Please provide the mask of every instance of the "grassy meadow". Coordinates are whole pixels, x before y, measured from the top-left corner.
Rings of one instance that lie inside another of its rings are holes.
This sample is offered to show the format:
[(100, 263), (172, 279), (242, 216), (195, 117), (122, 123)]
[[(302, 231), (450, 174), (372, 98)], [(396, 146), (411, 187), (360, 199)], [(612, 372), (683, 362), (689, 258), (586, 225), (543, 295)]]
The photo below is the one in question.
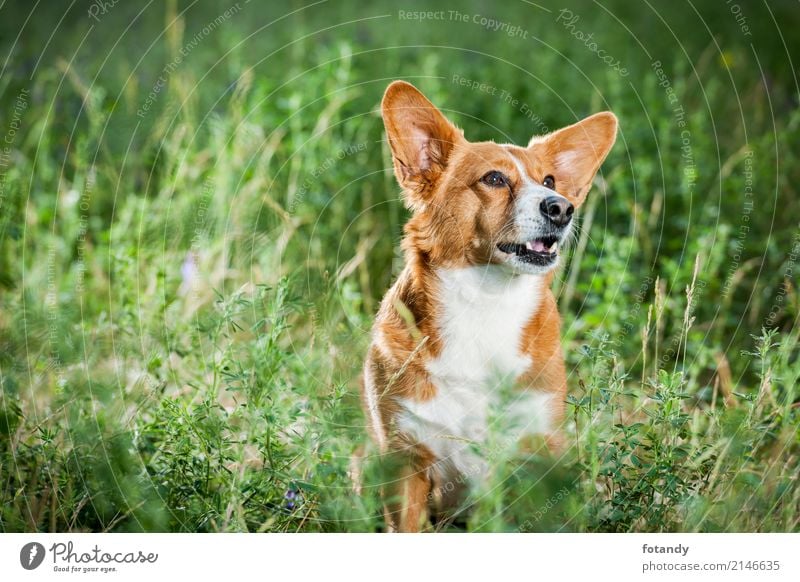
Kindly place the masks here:
[(476, 446), (492, 468), (458, 531), (527, 532), (800, 531), (800, 263), (800, 107), (797, 69), (800, 58), (800, 13), (795, 2), (633, 3), (617, 0), (549, 2), (249, 2), (172, 0), (164, 2), (1, 3), (0, 8), (0, 501), (0, 531), (373, 532), (383, 527), (379, 496), (383, 466), (370, 447), (359, 496), (348, 474), (353, 451), (367, 440), (358, 400), (358, 379), (376, 306), (403, 265), (399, 242), (407, 215), (394, 177), (377, 106), (387, 83), (400, 77), (417, 85), (473, 139), (520, 143), (605, 108), (619, 116), (621, 133), (579, 216), (581, 229), (554, 283), (560, 305), (570, 386), (564, 454), (526, 453), (502, 439), (502, 418), (489, 445)]

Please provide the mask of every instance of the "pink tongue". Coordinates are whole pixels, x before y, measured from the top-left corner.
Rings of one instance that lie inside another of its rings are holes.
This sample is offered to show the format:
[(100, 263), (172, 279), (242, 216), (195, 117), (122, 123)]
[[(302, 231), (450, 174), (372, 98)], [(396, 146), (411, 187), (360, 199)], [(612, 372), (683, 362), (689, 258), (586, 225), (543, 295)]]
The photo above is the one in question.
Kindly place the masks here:
[(541, 240), (535, 240), (530, 243), (529, 242), (531, 250), (535, 251), (536, 252), (544, 252), (547, 250), (544, 244)]

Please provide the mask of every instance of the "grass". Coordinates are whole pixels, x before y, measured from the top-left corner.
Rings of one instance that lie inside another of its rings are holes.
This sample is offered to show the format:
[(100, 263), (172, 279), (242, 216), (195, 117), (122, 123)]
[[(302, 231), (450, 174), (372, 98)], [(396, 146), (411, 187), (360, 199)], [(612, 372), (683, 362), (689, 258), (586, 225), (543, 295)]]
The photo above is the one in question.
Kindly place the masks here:
[[(797, 279), (800, 154), (798, 94), (789, 58), (797, 56), (796, 7), (789, 2), (747, 9), (756, 40), (743, 35), (734, 17), (721, 9), (693, 13), (688, 4), (626, 16), (623, 2), (575, 3), (572, 29), (558, 19), (561, 6), (517, 4), (498, 16), (487, 2), (465, 2), (460, 12), (519, 22), (529, 37), (511, 36), (471, 22), (402, 20), (394, 6), (275, 5), (263, 13), (244, 3), (226, 19), (227, 3), (168, 3), (143, 10), (120, 2), (95, 22), (83, 8), (36, 13), (24, 33), (42, 43), (13, 44), (30, 6), (7, 2), (0, 45), (9, 58), (0, 76), (3, 144), (0, 208), (0, 531), (374, 531), (383, 527), (378, 495), (383, 467), (374, 456), (365, 465), (363, 496), (354, 494), (348, 473), (352, 452), (366, 440), (356, 384), (376, 304), (402, 265), (398, 241), (407, 215), (398, 196), (376, 107), (388, 80), (405, 77), (423, 88), (472, 138), (524, 142), (533, 134), (608, 107), (620, 117), (621, 135), (580, 217), (582, 230), (555, 284), (564, 321), (564, 347), (569, 369), (568, 449), (557, 458), (523, 453), (502, 438), (502, 418), (484, 450), (492, 474), (472, 496), (467, 531), (800, 531), (800, 378)], [(605, 66), (575, 31), (589, 34), (630, 73)], [(455, 74), (499, 89), (471, 89), (453, 81)]]

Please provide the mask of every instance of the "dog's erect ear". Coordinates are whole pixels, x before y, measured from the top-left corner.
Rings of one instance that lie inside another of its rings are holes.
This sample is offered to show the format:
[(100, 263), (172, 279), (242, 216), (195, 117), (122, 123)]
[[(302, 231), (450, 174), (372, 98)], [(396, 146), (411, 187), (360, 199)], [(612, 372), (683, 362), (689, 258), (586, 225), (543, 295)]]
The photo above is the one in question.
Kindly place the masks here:
[(381, 106), (384, 123), (392, 155), (395, 172), (398, 181), (405, 190), (408, 197), (407, 202), (412, 209), (421, 207), (425, 202), (425, 198), (446, 166), (454, 145), (463, 140), (461, 132), (418, 90), (412, 85), (403, 81), (395, 81), (389, 85), (384, 95)]
[(610, 112), (601, 112), (586, 118), (579, 122), (544, 136), (533, 138), (528, 147), (534, 150), (534, 155), (544, 162), (546, 174), (552, 174), (555, 179), (557, 190), (569, 198), (572, 203), (577, 207), (583, 203), (590, 188), (593, 178), (615, 142), (618, 124), (616, 116)]

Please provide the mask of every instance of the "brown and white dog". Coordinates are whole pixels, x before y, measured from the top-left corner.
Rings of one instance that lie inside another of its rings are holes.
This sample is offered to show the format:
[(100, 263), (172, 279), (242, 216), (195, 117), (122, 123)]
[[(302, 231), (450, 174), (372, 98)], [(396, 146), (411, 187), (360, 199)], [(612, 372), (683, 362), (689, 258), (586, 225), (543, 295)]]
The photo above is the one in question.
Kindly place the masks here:
[(550, 445), (557, 447), (566, 394), (566, 375), (560, 344), (560, 319), (550, 286), (562, 246), (571, 232), (574, 210), (584, 202), (595, 175), (616, 139), (617, 119), (611, 112), (599, 113), (553, 133), (532, 139), (527, 147), (489, 142), (472, 143), (423, 95), (409, 83), (397, 81), (388, 86), (382, 102), (382, 113), (397, 178), (412, 216), (404, 228), (405, 268), (381, 303), (364, 369), (362, 399), (371, 435), (383, 453), (399, 460), (397, 472), (385, 489), (387, 529), (398, 531), (418, 531), (430, 516), (456, 506), (461, 492), (441, 484), (455, 482), (456, 476), (480, 477), (482, 462), (473, 445), (485, 439), (499, 384), (513, 382), (517, 389), (511, 403), (501, 410), (518, 429), (513, 438), (542, 433)]

